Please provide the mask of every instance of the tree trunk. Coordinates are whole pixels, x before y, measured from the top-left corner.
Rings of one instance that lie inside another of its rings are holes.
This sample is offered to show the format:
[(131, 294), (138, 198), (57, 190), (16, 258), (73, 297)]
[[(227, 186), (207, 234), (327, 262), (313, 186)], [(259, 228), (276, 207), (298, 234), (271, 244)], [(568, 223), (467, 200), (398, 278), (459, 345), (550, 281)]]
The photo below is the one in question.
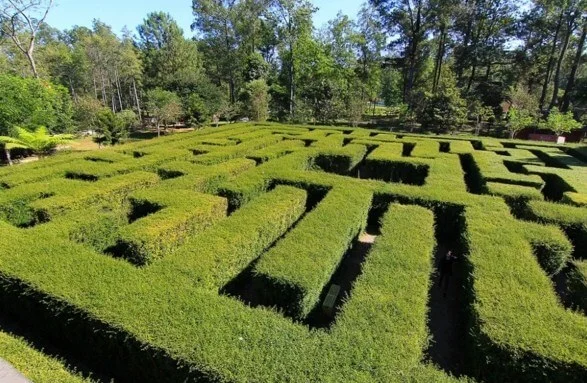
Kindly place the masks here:
[(160, 124), (158, 118), (156, 123), (157, 131), (157, 136), (160, 137)]
[(468, 94), (469, 93), (476, 74), (476, 70), (477, 66), (476, 59), (474, 59), (471, 75), (469, 78), (466, 89), (466, 93)]
[(132, 82), (134, 94), (134, 96), (137, 108), (139, 120), (141, 123), (142, 125), (142, 114), (139, 100), (137, 91), (135, 79), (133, 78)]
[(294, 51), (293, 44), (290, 40), (290, 74), (289, 78), (290, 86), (290, 118), (292, 118), (293, 119), (295, 111), (294, 101), (295, 95), (295, 87), (294, 89), (295, 76)]
[(120, 84), (120, 82), (117, 69), (116, 71), (115, 69), (115, 78), (117, 90), (118, 99), (119, 103), (120, 110), (121, 112), (124, 108), (122, 102)]
[(587, 34), (587, 20), (584, 20), (581, 36), (577, 48), (576, 54), (573, 62), (571, 72), (567, 84), (564, 96), (563, 97), (561, 109), (562, 112), (566, 112), (569, 110), (570, 102), (570, 98), (574, 88), (576, 78), (576, 74), (582, 57), (584, 47)]
[(102, 84), (101, 90), (103, 105), (106, 106), (107, 106), (106, 94), (105, 83), (104, 77), (102, 71), (100, 71), (101, 80), (101, 84)]
[(546, 71), (539, 106), (542, 111), (545, 101), (551, 74), (552, 70), (552, 66), (554, 65), (554, 58), (556, 51), (556, 45), (558, 41), (558, 37), (563, 20), (564, 13), (562, 9), (556, 28), (553, 40)]
[(471, 74), (467, 82), (466, 91), (467, 95), (469, 93), (476, 74), (476, 72), (478, 61), (478, 46), (481, 36), (482, 28), (484, 24), (480, 21), (477, 27), (477, 31), (473, 37), (471, 48), (472, 48), (471, 52), (472, 58), (472, 65)]
[(437, 54), (435, 62), (434, 74), (433, 85), (433, 92), (435, 93), (438, 87), (441, 75), (442, 63), (444, 52), (444, 36), (445, 34), (444, 27), (441, 27), (438, 46), (437, 50)]
[(558, 102), (558, 96), (561, 66), (565, 56), (569, 42), (571, 36), (573, 31), (573, 27), (572, 26), (573, 22), (568, 22), (568, 29), (566, 33), (557, 64), (555, 75), (553, 83), (553, 93), (550, 104), (549, 109), (552, 109)]
[(70, 88), (74, 102), (77, 103), (78, 101), (77, 95), (74, 88), (73, 83), (71, 79), (71, 77), (69, 80)]
[(410, 106), (412, 107), (412, 91), (414, 86), (416, 74), (416, 68), (418, 56), (419, 43), (421, 28), (421, 17), (422, 19), (421, 11), (422, 11), (420, 4), (417, 9), (416, 21), (413, 29), (412, 30), (412, 38), (410, 55), (409, 62), (408, 82), (407, 91)]
[(96, 82), (95, 73), (93, 73), (93, 80), (94, 88), (95, 98), (98, 99), (98, 95)]
[(11, 157), (10, 150), (5, 148), (4, 151), (5, 149), (5, 155), (6, 153), (7, 160), (10, 166), (14, 165), (13, 164)]
[(36, 35), (34, 31), (31, 35), (31, 40), (30, 38), (29, 46), (26, 52), (26, 56), (29, 61), (29, 63), (33, 72), (33, 74), (35, 78), (39, 78), (39, 73), (37, 70), (37, 65), (35, 62), (34, 54), (35, 48), (35, 41)]

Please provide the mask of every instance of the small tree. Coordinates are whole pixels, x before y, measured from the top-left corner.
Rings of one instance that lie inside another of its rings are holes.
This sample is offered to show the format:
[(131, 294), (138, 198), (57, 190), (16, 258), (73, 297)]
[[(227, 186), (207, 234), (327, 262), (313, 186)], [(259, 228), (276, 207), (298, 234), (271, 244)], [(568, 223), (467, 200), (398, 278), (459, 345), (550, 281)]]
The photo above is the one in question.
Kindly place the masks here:
[(132, 126), (136, 125), (137, 121), (137, 116), (132, 110), (125, 110), (119, 113), (113, 113), (109, 108), (103, 108), (96, 116), (96, 128), (98, 135), (94, 136), (94, 140), (100, 147), (103, 145), (115, 145), (121, 143), (124, 139), (128, 137), (129, 131)]
[(469, 115), (475, 119), (475, 134), (479, 136), (482, 126), (483, 122), (489, 122), (490, 120), (495, 118), (494, 110), (489, 106), (482, 104), (479, 100), (475, 99), (470, 102), (469, 107)]
[(583, 126), (581, 123), (575, 120), (571, 111), (565, 113), (561, 113), (557, 107), (553, 107), (550, 112), (546, 121), (541, 126), (552, 131), (558, 136), (562, 135), (562, 134), (571, 132), (573, 130), (579, 129)]
[(510, 139), (514, 139), (519, 131), (531, 125), (535, 122), (535, 119), (527, 109), (519, 109), (515, 106), (511, 106), (508, 112), (508, 122), (506, 128), (510, 135)]
[(74, 108), (74, 118), (78, 126), (78, 130), (94, 130), (98, 129), (98, 117), (104, 108), (100, 101), (92, 95), (83, 95), (79, 96)]
[(266, 121), (269, 115), (269, 106), (270, 98), (268, 93), (269, 89), (264, 79), (257, 79), (247, 83), (241, 96), (246, 111), (253, 120), (258, 121)]
[(178, 95), (172, 92), (164, 90), (160, 88), (156, 88), (146, 93), (147, 101), (146, 106), (149, 113), (155, 120), (157, 131), (157, 135), (160, 136), (160, 130), (161, 124), (167, 125), (169, 123), (177, 121), (182, 114), (182, 104)]
[(58, 145), (70, 142), (73, 138), (73, 136), (69, 134), (51, 135), (46, 127), (41, 126), (31, 132), (19, 127), (14, 128), (14, 137), (0, 136), (0, 143), (4, 144), (4, 148), (7, 159), (10, 165), (14, 165), (11, 158), (10, 150), (17, 148), (26, 149), (41, 157), (48, 155), (53, 152)]
[(351, 126), (356, 127), (362, 121), (363, 115), (365, 111), (365, 107), (367, 104), (367, 100), (364, 96), (364, 93), (361, 88), (363, 84), (357, 83), (348, 91), (347, 99), (345, 103), (346, 105), (346, 112), (344, 113), (347, 117)]
[(428, 128), (436, 128), (440, 131), (449, 131), (452, 133), (460, 128), (466, 122), (467, 112), (467, 103), (461, 96), (460, 90), (457, 85), (456, 76), (450, 67), (446, 66), (442, 68), (438, 88), (436, 92), (432, 94), (425, 92), (423, 96), (413, 93), (412, 95), (413, 99), (411, 104), (418, 110), (420, 120)]
[(451, 133), (460, 128), (466, 119), (466, 101), (460, 97), (457, 89), (448, 89), (428, 97), (421, 118), (423, 123), (428, 127), (435, 127), (440, 131), (450, 131)]

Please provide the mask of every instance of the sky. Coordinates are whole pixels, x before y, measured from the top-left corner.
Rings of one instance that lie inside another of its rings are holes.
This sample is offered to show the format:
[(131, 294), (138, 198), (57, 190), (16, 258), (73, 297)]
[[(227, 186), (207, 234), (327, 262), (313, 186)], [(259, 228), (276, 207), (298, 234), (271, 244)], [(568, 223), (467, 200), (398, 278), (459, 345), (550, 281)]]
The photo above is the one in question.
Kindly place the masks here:
[[(51, 11), (46, 21), (53, 27), (60, 29), (68, 29), (75, 25), (91, 27), (92, 19), (99, 19), (112, 27), (113, 32), (119, 33), (125, 25), (133, 32), (149, 12), (164, 11), (170, 14), (184, 30), (186, 36), (193, 36), (190, 27), (193, 20), (191, 9), (192, 0), (102, 0), (98, 1), (82, 0), (56, 0), (56, 5)], [(364, 0), (313, 0), (312, 2), (319, 10), (314, 17), (314, 23), (316, 27), (322, 27), (340, 11), (354, 19)]]

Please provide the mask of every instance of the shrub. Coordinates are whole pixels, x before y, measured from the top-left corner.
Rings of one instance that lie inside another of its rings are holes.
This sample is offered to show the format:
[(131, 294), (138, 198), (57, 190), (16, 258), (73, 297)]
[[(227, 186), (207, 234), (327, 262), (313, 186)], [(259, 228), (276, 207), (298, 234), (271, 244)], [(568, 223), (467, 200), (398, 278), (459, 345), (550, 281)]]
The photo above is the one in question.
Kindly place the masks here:
[(46, 126), (51, 133), (61, 133), (70, 132), (72, 128), (72, 105), (68, 90), (62, 86), (53, 84), (47, 81), (4, 74), (0, 74), (0, 136), (9, 134), (14, 127), (19, 126), (28, 130), (41, 126)]

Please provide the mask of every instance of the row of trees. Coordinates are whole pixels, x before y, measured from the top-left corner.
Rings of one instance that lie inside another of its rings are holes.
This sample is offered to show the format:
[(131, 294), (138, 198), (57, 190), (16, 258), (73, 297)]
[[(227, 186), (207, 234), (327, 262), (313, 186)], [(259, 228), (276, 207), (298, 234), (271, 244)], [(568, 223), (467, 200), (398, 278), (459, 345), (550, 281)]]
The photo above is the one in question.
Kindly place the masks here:
[(220, 119), (248, 118), (327, 123), (344, 119), (355, 125), (368, 112), (383, 102), (400, 124), (450, 131), (472, 120), (479, 130), (484, 122), (505, 122), (513, 134), (523, 127), (547, 121), (551, 111), (569, 118), (571, 109), (579, 119), (587, 107), (587, 69), (584, 64), (587, 27), (587, 0), (533, 0), (523, 8), (514, 0), (368, 0), (354, 19), (340, 13), (320, 30), (311, 22), (316, 9), (309, 0), (192, 0), (194, 38), (188, 38), (170, 15), (159, 11), (148, 15), (135, 31), (125, 30), (117, 36), (106, 23), (96, 20), (91, 28), (77, 27), (60, 32), (43, 22), (53, 3), (49, 0), (0, 0), (0, 99), (0, 136), (16, 125), (34, 128), (40, 121), (35, 111), (50, 111), (48, 120), (43, 122), (52, 132), (64, 132), (80, 127), (100, 130), (106, 143), (113, 136), (148, 117), (157, 129), (179, 120), (193, 126)]

